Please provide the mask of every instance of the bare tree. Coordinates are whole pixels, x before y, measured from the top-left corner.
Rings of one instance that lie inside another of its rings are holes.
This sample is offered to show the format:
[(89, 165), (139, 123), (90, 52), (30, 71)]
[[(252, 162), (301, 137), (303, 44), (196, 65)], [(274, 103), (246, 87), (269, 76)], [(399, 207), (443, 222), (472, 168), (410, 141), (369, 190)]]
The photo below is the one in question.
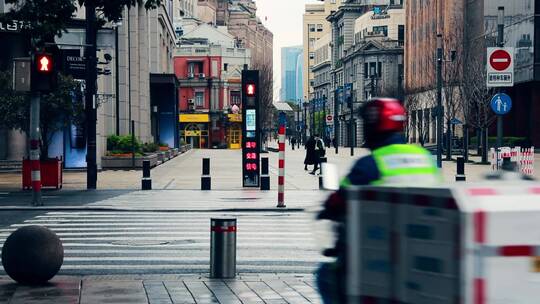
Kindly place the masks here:
[(273, 110), (273, 85), (274, 81), (273, 76), (273, 69), (271, 61), (268, 60), (263, 63), (255, 63), (252, 68), (255, 70), (259, 70), (259, 85), (260, 107), (261, 127), (263, 130), (268, 130), (272, 128), (274, 119)]

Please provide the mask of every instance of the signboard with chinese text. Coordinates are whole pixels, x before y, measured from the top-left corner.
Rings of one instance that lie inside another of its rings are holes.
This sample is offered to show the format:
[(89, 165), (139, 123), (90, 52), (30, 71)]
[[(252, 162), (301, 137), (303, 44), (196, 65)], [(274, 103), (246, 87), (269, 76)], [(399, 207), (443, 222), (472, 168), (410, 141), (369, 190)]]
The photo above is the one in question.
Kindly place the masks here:
[(256, 70), (244, 70), (242, 73), (242, 123), (243, 140), (242, 147), (242, 179), (243, 187), (260, 187), (260, 158), (261, 136), (259, 108), (259, 72)]
[(487, 87), (510, 87), (514, 86), (514, 48), (487, 48)]

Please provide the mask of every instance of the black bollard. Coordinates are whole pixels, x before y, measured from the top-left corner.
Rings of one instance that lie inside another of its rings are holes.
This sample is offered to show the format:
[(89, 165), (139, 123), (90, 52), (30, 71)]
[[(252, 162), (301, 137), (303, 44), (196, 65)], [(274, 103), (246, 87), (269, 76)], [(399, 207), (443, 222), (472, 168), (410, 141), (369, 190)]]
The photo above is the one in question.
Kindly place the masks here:
[(208, 158), (203, 158), (202, 163), (202, 167), (201, 186), (201, 190), (211, 190), (211, 185), (210, 166), (210, 159)]
[(46, 283), (57, 274), (63, 264), (64, 254), (64, 250), (61, 241), (55, 233), (45, 227), (33, 225), (19, 228), (8, 237), (3, 246), (2, 251), (2, 264), (6, 272), (12, 279), (21, 284), (33, 285)]
[(265, 158), (261, 158), (261, 179), (260, 190), (270, 190), (270, 185), (269, 166), (269, 161), (267, 157), (263, 157)]
[(457, 173), (455, 177), (455, 180), (459, 182), (460, 181), (466, 181), (465, 170), (465, 159), (462, 157), (458, 157), (457, 160)]
[(323, 168), (322, 164), (327, 162), (327, 158), (325, 157), (321, 157), (320, 160), (320, 166), (319, 183), (319, 189), (322, 190), (324, 188), (323, 183), (324, 175)]
[(151, 190), (152, 188), (152, 182), (150, 172), (150, 161), (148, 160), (144, 160), (143, 163), (143, 169), (142, 186), (142, 190)]
[(517, 166), (516, 164), (512, 162), (510, 157), (504, 157), (503, 160), (501, 168), (503, 171), (516, 172), (517, 170)]

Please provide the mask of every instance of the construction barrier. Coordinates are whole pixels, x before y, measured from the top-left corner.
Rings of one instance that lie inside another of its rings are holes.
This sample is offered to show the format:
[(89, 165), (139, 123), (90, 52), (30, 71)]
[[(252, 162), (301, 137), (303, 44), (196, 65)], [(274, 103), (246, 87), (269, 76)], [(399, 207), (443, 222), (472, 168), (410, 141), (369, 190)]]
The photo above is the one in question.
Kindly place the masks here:
[(506, 181), (487, 184), (457, 184), (449, 188), (408, 188), (368, 187), (351, 189), (348, 194), (347, 245), (347, 293), (348, 303), (377, 303), (456, 304), (532, 303), (537, 301), (540, 289), (540, 220), (540, 184), (533, 181)]
[(492, 170), (497, 170), (502, 167), (502, 162), (504, 158), (510, 158), (512, 162), (516, 164), (517, 169), (522, 173), (528, 175), (534, 175), (534, 164), (535, 160), (534, 147), (528, 148), (514, 147), (516, 148), (504, 147), (500, 147), (497, 154), (494, 148), (490, 148), (490, 161)]

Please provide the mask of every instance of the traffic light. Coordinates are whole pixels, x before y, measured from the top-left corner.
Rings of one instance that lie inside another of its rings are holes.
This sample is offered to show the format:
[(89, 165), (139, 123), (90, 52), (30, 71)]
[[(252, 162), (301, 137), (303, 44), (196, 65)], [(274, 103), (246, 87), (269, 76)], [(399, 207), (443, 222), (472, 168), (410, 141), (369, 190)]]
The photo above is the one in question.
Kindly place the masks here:
[(250, 97), (254, 97), (256, 94), (256, 85), (253, 83), (248, 83), (246, 86), (246, 92), (245, 90), (246, 96)]
[(56, 88), (57, 72), (56, 65), (54, 56), (49, 53), (36, 53), (33, 58), (32, 64), (31, 77), (31, 90), (34, 91), (46, 92), (51, 91)]

